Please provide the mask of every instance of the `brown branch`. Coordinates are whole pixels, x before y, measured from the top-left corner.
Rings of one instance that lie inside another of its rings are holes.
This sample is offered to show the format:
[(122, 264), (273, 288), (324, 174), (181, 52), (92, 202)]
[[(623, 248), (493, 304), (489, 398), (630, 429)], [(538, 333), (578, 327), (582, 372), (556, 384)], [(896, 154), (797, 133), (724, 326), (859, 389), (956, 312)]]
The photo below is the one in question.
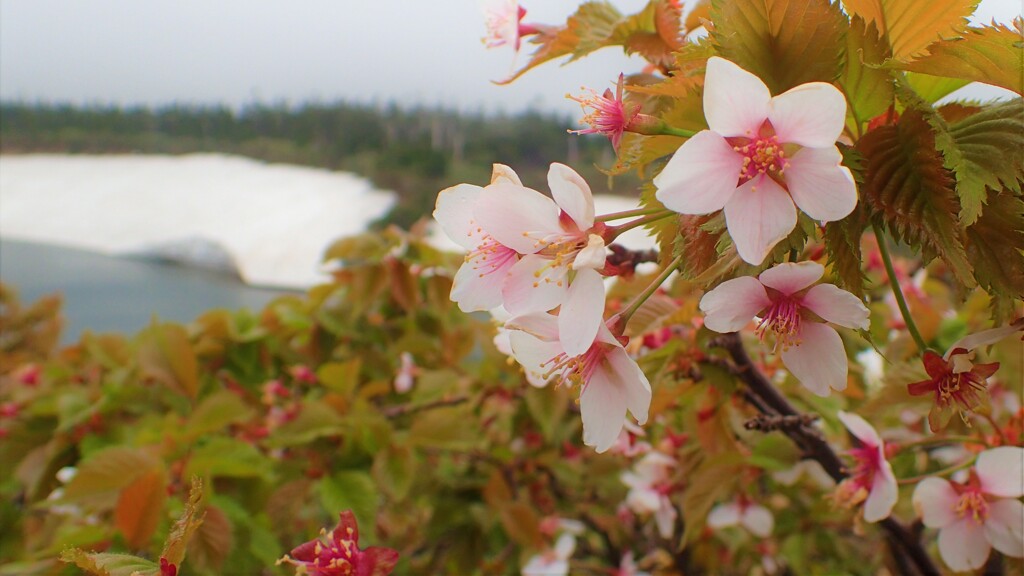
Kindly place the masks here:
[[(807, 456), (819, 462), (825, 470), (837, 483), (848, 477), (843, 463), (818, 430), (811, 427), (805, 420), (809, 417), (798, 412), (757, 368), (749, 357), (738, 334), (730, 333), (714, 339), (708, 345), (724, 349), (730, 356), (735, 365), (733, 371), (759, 400), (751, 403), (771, 421), (797, 423), (778, 428), (804, 451)], [(895, 551), (901, 551), (913, 564), (920, 575), (940, 574), (938, 569), (924, 550), (919, 541), (907, 528), (890, 516), (879, 523), (888, 534), (889, 541)], [(899, 560), (896, 567), (905, 567), (905, 563)]]
[(455, 397), (444, 398), (435, 401), (417, 404), (402, 404), (389, 407), (382, 410), (382, 414), (387, 418), (395, 418), (400, 416), (438, 408), (458, 405), (467, 402), (470, 398), (467, 396), (453, 396)]

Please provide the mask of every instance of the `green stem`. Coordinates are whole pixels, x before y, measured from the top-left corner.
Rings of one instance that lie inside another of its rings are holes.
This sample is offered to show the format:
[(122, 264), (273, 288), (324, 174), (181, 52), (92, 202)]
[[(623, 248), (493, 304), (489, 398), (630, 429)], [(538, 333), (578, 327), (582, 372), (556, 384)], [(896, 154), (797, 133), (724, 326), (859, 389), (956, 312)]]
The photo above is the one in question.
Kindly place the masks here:
[(668, 135), (689, 138), (697, 134), (697, 131), (693, 131), (680, 128), (677, 128), (666, 125), (663, 125), (660, 132), (663, 135)]
[(987, 441), (983, 439), (970, 436), (945, 436), (943, 437), (931, 437), (911, 442), (903, 443), (897, 443), (899, 450), (903, 450), (934, 445), (962, 443), (988, 445)]
[(606, 243), (609, 243), (623, 233), (634, 228), (645, 225), (649, 223), (675, 215), (677, 214), (671, 210), (663, 209), (658, 209), (657, 211), (635, 220), (630, 221), (618, 226), (609, 226), (605, 238)]
[(640, 208), (638, 209), (599, 215), (595, 218), (595, 221), (600, 222), (604, 222), (640, 216), (662, 212), (664, 208)]
[(639, 308), (667, 279), (681, 264), (683, 258), (681, 254), (675, 258), (643, 292), (636, 297), (626, 310), (619, 314), (619, 326), (624, 328), (632, 316)]
[(904, 321), (920, 352), (923, 353), (928, 349), (912, 317), (895, 272), (884, 235), (876, 224), (873, 224), (873, 228), (877, 241), (880, 253), (889, 279), (889, 283)]
[(915, 484), (929, 477), (944, 476), (952, 474), (960, 470), (967, 468), (973, 464), (975, 459), (973, 458), (957, 465), (950, 467), (926, 474), (907, 478), (898, 479), (897, 483), (901, 485)]

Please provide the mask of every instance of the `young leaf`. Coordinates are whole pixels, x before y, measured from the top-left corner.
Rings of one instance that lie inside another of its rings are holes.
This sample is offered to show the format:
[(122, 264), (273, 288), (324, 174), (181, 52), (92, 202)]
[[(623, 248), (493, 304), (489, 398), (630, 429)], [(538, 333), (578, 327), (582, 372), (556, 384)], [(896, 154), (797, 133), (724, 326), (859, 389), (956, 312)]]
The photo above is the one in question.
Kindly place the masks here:
[(965, 86), (970, 83), (968, 81), (954, 78), (944, 78), (936, 76), (907, 72), (905, 76), (907, 83), (924, 101), (933, 104), (944, 97)]
[(928, 48), (928, 54), (910, 62), (894, 61), (890, 65), (895, 68), (943, 77), (982, 82), (1009, 89), (1019, 94), (1024, 94), (1024, 52), (1021, 48), (1024, 36), (1021, 26), (1024, 21), (1017, 19), (1012, 28), (1002, 24), (967, 29), (963, 37), (936, 42)]
[(919, 0), (842, 0), (848, 13), (861, 17), (867, 22), (876, 24), (880, 33), (889, 37), (894, 59), (905, 61), (924, 55), (928, 46), (942, 38), (956, 37), (967, 28), (967, 17), (973, 13), (979, 0), (932, 0), (924, 3)]
[(628, 54), (638, 54), (662, 69), (669, 69), (673, 61), (673, 52), (684, 45), (680, 32), (681, 4), (668, 0), (650, 0), (645, 8), (637, 14), (625, 18), (616, 25), (611, 40), (622, 45)]
[(203, 497), (203, 481), (197, 477), (193, 477), (184, 511), (171, 529), (161, 553), (161, 558), (175, 566), (180, 565), (185, 556), (186, 547), (195, 530), (202, 524), (205, 514), (199, 514), (199, 504)]
[(714, 27), (711, 37), (720, 55), (728, 59), (761, 78), (773, 94), (779, 94), (795, 86), (812, 81), (833, 82), (840, 75), (845, 44), (844, 35), (848, 27), (846, 18), (837, 5), (824, 0), (714, 0), (712, 4), (712, 19)]
[(154, 324), (141, 334), (139, 349), (139, 365), (145, 376), (156, 380), (184, 394), (191, 399), (195, 399), (199, 387), (197, 358), (183, 326), (173, 324)]
[(846, 65), (838, 83), (847, 97), (849, 112), (858, 127), (865, 122), (885, 112), (893, 104), (894, 98), (893, 82), (890, 72), (873, 66), (883, 62), (888, 54), (888, 42), (880, 36), (874, 23), (867, 24), (859, 17), (853, 17), (847, 37)]
[(75, 548), (71, 548), (62, 552), (60, 556), (61, 561), (72, 564), (94, 576), (160, 576), (160, 566), (152, 561), (142, 558), (125, 554), (97, 553), (91, 553)]
[(225, 513), (219, 508), (209, 504), (205, 509), (203, 521), (188, 544), (189, 564), (204, 568), (208, 571), (223, 574), (222, 567), (234, 545), (233, 525)]
[[(1024, 201), (1012, 195), (1004, 193), (994, 197), (985, 211), (974, 225), (967, 228), (967, 253), (974, 265), (977, 279), (980, 285), (998, 298), (1011, 300), (1020, 298), (1024, 291)], [(1010, 307), (997, 303), (1000, 307), (1010, 309)]]
[(858, 143), (857, 148), (865, 157), (865, 181), (860, 194), (872, 217), (881, 219), (894, 237), (922, 250), (923, 257), (929, 259), (939, 256), (947, 263), (961, 284), (968, 287), (974, 284), (971, 265), (964, 250), (964, 236), (956, 217), (960, 208), (955, 193), (953, 176), (944, 166), (943, 159), (935, 147), (935, 135), (921, 113), (909, 108), (895, 125), (882, 126), (866, 134)]
[(130, 548), (135, 549), (145, 549), (153, 535), (163, 514), (164, 504), (167, 498), (167, 476), (165, 471), (160, 468), (143, 473), (121, 491), (114, 513), (114, 524), (121, 532)]
[(98, 506), (113, 505), (114, 500), (121, 489), (130, 484), (139, 476), (149, 471), (163, 468), (163, 462), (148, 452), (140, 449), (124, 447), (113, 447), (96, 452), (83, 461), (78, 468), (78, 472), (65, 488), (62, 501), (77, 502)]
[(545, 62), (567, 55), (571, 55), (570, 61), (580, 58), (598, 49), (608, 45), (616, 26), (623, 17), (609, 2), (593, 0), (582, 4), (574, 15), (569, 17), (564, 27), (541, 31), (538, 35), (532, 38), (530, 42), (541, 45), (532, 55), (529, 62), (510, 77), (497, 83), (502, 84), (510, 83), (531, 69)]

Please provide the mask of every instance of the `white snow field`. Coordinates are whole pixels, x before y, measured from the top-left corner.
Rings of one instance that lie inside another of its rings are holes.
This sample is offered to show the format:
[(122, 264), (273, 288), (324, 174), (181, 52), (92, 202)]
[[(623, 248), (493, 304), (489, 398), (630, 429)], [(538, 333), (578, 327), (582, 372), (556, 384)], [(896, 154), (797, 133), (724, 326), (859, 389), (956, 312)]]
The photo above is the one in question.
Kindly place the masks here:
[[(217, 154), (167, 155), (32, 155), (0, 155), (0, 237), (90, 250), (110, 255), (137, 255), (163, 258), (190, 265), (236, 272), (245, 283), (256, 286), (303, 289), (330, 279), (320, 261), (324, 251), (334, 240), (365, 231), (370, 222), (384, 215), (396, 201), (393, 193), (376, 190), (367, 180), (352, 174), (283, 164), (268, 164), (247, 158)], [(597, 195), (594, 200), (599, 214), (637, 208), (635, 199)], [(654, 247), (654, 243), (640, 228), (625, 233), (618, 242), (633, 250)], [(441, 249), (460, 250), (434, 226), (430, 240)]]
[(0, 155), (0, 238), (69, 246), (114, 255), (138, 254), (162, 257), (197, 266), (235, 270), (246, 284), (283, 288), (306, 288), (329, 279), (320, 266), (323, 252), (335, 239), (364, 231), (369, 222), (384, 215), (396, 200), (393, 193), (375, 190), (368, 181), (351, 174), (290, 165), (268, 164), (246, 158), (214, 154), (198, 154), (182, 156), (140, 155)]

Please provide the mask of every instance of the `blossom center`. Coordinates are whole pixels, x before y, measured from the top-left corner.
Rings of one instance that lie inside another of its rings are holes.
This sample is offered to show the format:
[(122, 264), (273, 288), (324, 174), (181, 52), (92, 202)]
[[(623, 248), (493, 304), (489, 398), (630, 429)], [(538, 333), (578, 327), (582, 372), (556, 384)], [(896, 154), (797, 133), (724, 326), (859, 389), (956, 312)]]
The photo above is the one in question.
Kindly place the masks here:
[(855, 466), (849, 477), (842, 481), (837, 488), (835, 495), (835, 500), (838, 505), (851, 508), (864, 501), (869, 495), (874, 482), (875, 475), (881, 466), (881, 454), (876, 446), (864, 446), (850, 449), (846, 452), (855, 460)]
[(989, 506), (982, 493), (977, 488), (970, 488), (962, 493), (954, 509), (959, 518), (970, 517), (975, 523), (979, 525), (983, 524), (988, 517), (989, 511)]
[(566, 384), (572, 387), (579, 385), (584, 388), (591, 377), (604, 360), (607, 354), (607, 348), (605, 344), (595, 341), (587, 351), (580, 355), (571, 357), (562, 353), (550, 359), (541, 365), (548, 370), (542, 376), (546, 380), (555, 374), (559, 374), (560, 383)]
[(784, 148), (775, 135), (760, 135), (744, 143), (736, 143), (732, 149), (743, 157), (743, 163), (741, 169), (740, 178), (743, 183), (762, 175), (776, 175), (781, 176), (789, 164), (786, 159), (786, 154)]
[(792, 346), (797, 346), (801, 344), (801, 306), (797, 301), (787, 296), (780, 296), (772, 301), (771, 305), (763, 315), (755, 331), (762, 340), (768, 331), (774, 332), (779, 345), (785, 350)]
[(503, 268), (510, 260), (514, 260), (518, 254), (516, 251), (501, 244), (488, 234), (476, 249), (466, 255), (466, 261), (471, 263), (472, 269), (478, 272), (479, 276), (482, 277)]
[(985, 391), (985, 384), (972, 372), (955, 373), (950, 371), (937, 380), (938, 402), (940, 406), (947, 406), (956, 403), (966, 408), (972, 408), (980, 403), (979, 393)]

